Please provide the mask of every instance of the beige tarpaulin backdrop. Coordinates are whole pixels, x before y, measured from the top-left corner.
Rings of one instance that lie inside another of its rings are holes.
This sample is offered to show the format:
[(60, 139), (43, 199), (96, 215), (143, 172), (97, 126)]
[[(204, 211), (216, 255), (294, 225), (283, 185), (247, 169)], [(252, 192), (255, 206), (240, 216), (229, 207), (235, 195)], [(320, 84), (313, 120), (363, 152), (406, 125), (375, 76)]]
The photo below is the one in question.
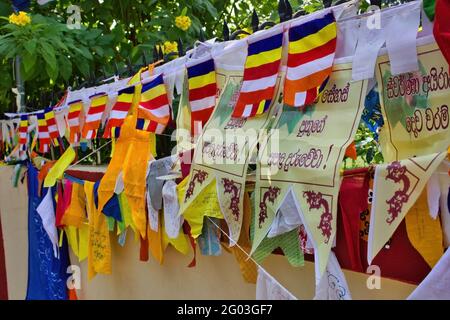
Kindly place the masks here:
[[(87, 265), (85, 261), (80, 264), (82, 289), (77, 292), (79, 299), (255, 299), (255, 285), (245, 283), (241, 276), (238, 264), (231, 253), (224, 252), (220, 257), (204, 257), (198, 254), (197, 267), (187, 268), (191, 258), (169, 249), (162, 267), (153, 259), (145, 263), (139, 261), (139, 244), (134, 241), (131, 232), (123, 249), (116, 241), (112, 241), (112, 276), (99, 275), (91, 281), (87, 282)], [(3, 230), (9, 299), (24, 299), (26, 294), (28, 250), (27, 229), (27, 196), (26, 185), (19, 184), (18, 190), (11, 185), (12, 167), (0, 167), (0, 207)], [(311, 299), (314, 295), (314, 263), (306, 262), (303, 268), (292, 268), (284, 257), (272, 255), (264, 261), (263, 267), (293, 294), (300, 299)], [(381, 290), (370, 290), (366, 288), (367, 275), (348, 271), (344, 271), (353, 299), (404, 299), (411, 293), (415, 286), (387, 279), (381, 280)]]

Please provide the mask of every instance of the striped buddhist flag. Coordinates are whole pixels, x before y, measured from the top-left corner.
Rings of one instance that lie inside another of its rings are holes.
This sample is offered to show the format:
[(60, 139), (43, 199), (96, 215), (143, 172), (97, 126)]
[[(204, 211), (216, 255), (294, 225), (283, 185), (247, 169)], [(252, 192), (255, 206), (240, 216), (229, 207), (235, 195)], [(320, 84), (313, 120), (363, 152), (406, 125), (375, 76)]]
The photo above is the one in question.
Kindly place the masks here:
[(217, 89), (215, 67), (214, 60), (212, 59), (187, 67), (189, 94), (189, 102), (191, 110), (191, 129), (193, 134), (199, 133), (201, 129), (209, 119), (214, 109), (216, 102), (216, 95)]
[(100, 125), (103, 113), (105, 110), (108, 97), (105, 93), (100, 93), (94, 95), (90, 97), (91, 101), (90, 106), (87, 113), (84, 125), (82, 131), (82, 137), (86, 139), (92, 139), (96, 137), (98, 129)]
[(69, 111), (67, 117), (69, 130), (70, 132), (69, 142), (72, 144), (72, 143), (76, 143), (80, 141), (81, 128), (80, 127), (80, 117), (82, 116), (83, 112), (83, 104), (82, 100), (76, 100), (69, 103)]
[(20, 121), (18, 130), (19, 134), (19, 150), (22, 151), (26, 151), (27, 149), (27, 142), (28, 122), (28, 115), (21, 115), (20, 117)]
[(103, 138), (111, 138), (111, 131), (114, 130), (113, 134), (115, 138), (118, 138), (120, 134), (120, 129), (127, 115), (132, 104), (133, 97), (134, 97), (135, 88), (136, 87), (132, 86), (119, 90), (117, 100), (112, 109), (110, 113), (109, 118), (104, 131)]
[(38, 130), (39, 148), (39, 152), (43, 153), (47, 153), (49, 151), (49, 147), (51, 142), (50, 136), (48, 128), (48, 124), (45, 117), (46, 112), (42, 111), (37, 114), (38, 124)]
[(136, 128), (140, 130), (161, 134), (164, 130), (170, 119), (170, 115), (171, 113), (167, 93), (162, 74), (160, 74), (147, 83), (142, 85), (141, 97), (138, 109)]
[(322, 85), (331, 73), (336, 47), (336, 36), (337, 32), (335, 19), (333, 13), (331, 12), (320, 18), (294, 26), (289, 29), (289, 39), (287, 69), (284, 87), (284, 103), (293, 107), (300, 107), (314, 103), (320, 91)]
[(53, 142), (54, 146), (59, 146), (58, 139), (60, 137), (59, 132), (56, 121), (55, 115), (52, 107), (49, 107), (45, 109), (45, 118), (49, 135), (52, 142)]
[(274, 94), (281, 60), (283, 33), (281, 30), (279, 32), (266, 38), (248, 44), (248, 55), (246, 60), (243, 81), (238, 100), (232, 114), (233, 117), (252, 117), (264, 113), (270, 107)]

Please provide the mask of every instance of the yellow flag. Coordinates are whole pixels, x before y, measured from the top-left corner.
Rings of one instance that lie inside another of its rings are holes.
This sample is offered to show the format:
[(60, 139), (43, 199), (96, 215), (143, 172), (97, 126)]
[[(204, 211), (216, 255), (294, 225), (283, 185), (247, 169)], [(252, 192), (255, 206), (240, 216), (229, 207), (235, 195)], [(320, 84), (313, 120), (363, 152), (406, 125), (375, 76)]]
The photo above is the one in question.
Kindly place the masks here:
[(44, 187), (51, 187), (55, 185), (57, 180), (62, 178), (64, 172), (71, 163), (75, 158), (75, 152), (71, 145), (68, 148), (63, 154), (57, 161), (49, 171), (44, 181)]
[(417, 157), (380, 165), (376, 167), (375, 172), (373, 193), (374, 197), (371, 210), (371, 214), (368, 243), (368, 260), (369, 264), (393, 234), (407, 213), (412, 207), (419, 197), (429, 178), (445, 157), (447, 152), (442, 152), (424, 156)]

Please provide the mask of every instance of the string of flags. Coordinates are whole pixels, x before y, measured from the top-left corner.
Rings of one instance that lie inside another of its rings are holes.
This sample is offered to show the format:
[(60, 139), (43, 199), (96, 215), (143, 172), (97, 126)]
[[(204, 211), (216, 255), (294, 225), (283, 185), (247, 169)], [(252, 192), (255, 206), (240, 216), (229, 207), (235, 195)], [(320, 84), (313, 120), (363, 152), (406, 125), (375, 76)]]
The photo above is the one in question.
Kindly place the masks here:
[[(408, 76), (396, 73), (390, 66), (399, 64), (398, 46), (386, 43), (386, 52), (371, 52), (375, 58), (367, 63), (375, 77), (354, 81), (353, 61), (341, 53), (351, 46), (356, 53), (366, 44), (357, 37), (346, 37), (340, 28), (341, 18), (357, 20), (357, 16), (344, 16), (352, 5), (345, 4), (281, 24), (238, 41), (244, 48), (231, 43), (225, 53), (215, 54), (212, 45), (201, 58), (183, 57), (157, 69), (152, 66), (126, 81), (91, 90), (83, 97), (68, 93), (58, 107), (18, 115), (12, 122), (12, 127), (2, 122), (2, 138), (16, 148), (17, 155), (34, 157), (33, 150), (37, 139), (39, 153), (45, 154), (63, 142), (63, 133), (70, 145), (48, 172), (43, 187), (57, 189), (47, 192), (48, 204), (57, 193), (57, 206), (42, 212), (42, 216), (55, 216), (54, 211), (77, 214), (76, 234), (67, 235), (73, 241), (80, 238), (83, 222), (89, 225), (87, 255), (90, 278), (97, 273), (111, 273), (110, 233), (117, 222), (120, 245), (125, 241), (124, 230), (130, 227), (161, 264), (164, 250), (170, 244), (183, 254), (193, 249), (194, 257), (189, 267), (195, 266), (196, 245), (212, 255), (220, 254), (220, 228), (213, 222), (223, 219), (228, 226), (230, 246), (241, 266), (245, 278), (257, 282), (255, 266), (242, 262), (249, 256), (256, 265), (280, 247), (292, 266), (304, 265), (304, 254), (315, 254), (316, 299), (351, 299), (347, 283), (332, 249), (337, 247), (338, 209), (344, 210), (340, 192), (342, 177), (341, 166), (348, 149), (357, 157), (353, 139), (361, 119), (378, 135), (385, 162), (364, 176), (358, 216), (371, 216), (358, 224), (367, 228), (358, 233), (368, 250), (364, 261), (370, 263), (380, 255), (407, 215), (424, 198), (421, 194), (436, 170), (448, 177), (448, 173), (440, 167), (447, 163), (449, 134), (447, 104), (449, 82), (439, 82), (438, 72), (445, 78), (448, 64), (435, 41), (423, 33), (416, 36), (429, 42), (413, 42), (417, 52), (416, 63), (409, 63)], [(77, 179), (65, 173), (76, 157), (74, 149), (80, 143), (100, 137), (113, 140), (115, 150), (103, 177), (98, 182)], [(171, 120), (176, 120), (177, 129), (189, 128), (190, 133), (201, 137), (192, 150), (187, 149), (173, 156), (157, 160), (155, 135), (163, 135)], [(244, 147), (237, 143), (219, 142), (206, 134), (209, 130), (243, 140), (238, 130), (261, 132), (276, 129), (278, 140), (256, 138)], [(260, 269), (258, 282), (261, 296), (269, 296), (276, 291), (279, 298), (295, 298), (287, 289)], [(410, 9), (420, 9), (421, 1), (414, 1), (393, 11), (399, 15)], [(248, 185), (251, 159), (257, 155), (254, 183)], [(51, 232), (46, 230), (54, 246), (57, 239), (55, 229), (64, 225), (51, 221)], [(174, 87), (181, 96), (177, 112), (173, 112)], [(371, 31), (361, 22), (356, 30), (366, 38)], [(421, 254), (429, 255), (418, 243), (412, 240)], [(65, 196), (61, 180), (71, 186)], [(439, 247), (432, 260), (432, 264), (442, 255)], [(12, 130), (18, 133), (14, 142), (8, 132)], [(192, 162), (182, 160), (186, 154), (193, 155)], [(450, 224), (436, 234), (450, 232)], [(408, 231), (413, 240), (418, 228)], [(368, 187), (374, 196), (367, 202)], [(81, 261), (80, 247), (74, 245)], [(425, 31), (428, 23), (421, 21)], [(278, 149), (272, 150), (274, 140)], [(204, 223), (205, 217), (213, 224)], [(448, 184), (441, 188), (448, 191)]]
[[(286, 78), (284, 85), (284, 99), (287, 105), (300, 108), (315, 102), (330, 73), (336, 46), (336, 24), (333, 12), (328, 10), (323, 16), (303, 24), (295, 25), (295, 20), (290, 27), (280, 25), (255, 37), (248, 37), (247, 57), (245, 62), (243, 79), (236, 105), (233, 110), (233, 118), (251, 118), (267, 112), (273, 101), (280, 70), (283, 51), (287, 49), (288, 55)], [(60, 104), (64, 107), (49, 107), (37, 113), (39, 121), (38, 131), (39, 153), (48, 153), (51, 145), (58, 146), (59, 133), (54, 111), (67, 108), (68, 112), (64, 115), (65, 123), (59, 126), (65, 126), (69, 143), (76, 145), (82, 140), (90, 140), (96, 138), (102, 123), (102, 119), (106, 119), (102, 138), (119, 138), (120, 128), (126, 116), (130, 113), (133, 97), (138, 95), (140, 99), (136, 122), (137, 129), (162, 135), (172, 116), (168, 78), (163, 72), (141, 81), (139, 93), (136, 85), (126, 85), (116, 91), (117, 98), (110, 111), (106, 107), (111, 95), (104, 92), (98, 92), (89, 97), (89, 103), (82, 99), (70, 100), (70, 92)], [(206, 124), (214, 110), (218, 96), (216, 75), (215, 58), (210, 53), (208, 58), (201, 61), (190, 61), (184, 65), (187, 77), (189, 106), (191, 115), (191, 134), (195, 134)], [(287, 45), (283, 41), (285, 34), (289, 35)], [(22, 113), (22, 118), (36, 113)]]

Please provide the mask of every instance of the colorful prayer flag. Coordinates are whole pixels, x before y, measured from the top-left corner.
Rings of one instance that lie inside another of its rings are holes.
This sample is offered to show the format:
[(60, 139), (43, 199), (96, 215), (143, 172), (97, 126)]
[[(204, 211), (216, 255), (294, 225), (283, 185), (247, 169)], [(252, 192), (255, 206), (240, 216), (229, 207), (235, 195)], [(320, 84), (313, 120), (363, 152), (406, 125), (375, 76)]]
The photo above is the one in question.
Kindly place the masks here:
[(42, 111), (37, 114), (38, 124), (38, 130), (39, 148), (39, 152), (43, 153), (47, 153), (49, 151), (50, 141), (51, 143), (48, 127), (47, 120), (46, 122), (45, 115), (46, 115), (45, 111), (46, 110)]
[(108, 97), (105, 93), (100, 93), (94, 95), (90, 97), (91, 101), (90, 106), (86, 115), (86, 119), (83, 128), (82, 133), (82, 137), (86, 139), (92, 139), (96, 137), (98, 128), (99, 128), (101, 121), (103, 112), (105, 111)]
[(45, 109), (45, 119), (47, 124), (47, 128), (49, 133), (50, 138), (55, 146), (59, 146), (58, 139), (60, 136), (56, 121), (55, 115), (52, 107), (49, 107)]
[(249, 43), (248, 48), (248, 54), (245, 65), (243, 80), (238, 100), (232, 114), (233, 117), (252, 117), (266, 112), (269, 108), (274, 97), (276, 84), (281, 60), (283, 36), (282, 29), (279, 32), (266, 38)]
[(70, 132), (69, 142), (72, 144), (72, 143), (76, 143), (80, 141), (80, 135), (81, 131), (80, 124), (80, 117), (83, 113), (83, 104), (82, 100), (76, 100), (69, 103), (69, 112), (67, 116), (68, 121), (68, 125)]
[(120, 134), (120, 129), (127, 115), (132, 104), (133, 99), (135, 90), (135, 86), (132, 86), (119, 90), (117, 100), (112, 109), (110, 113), (108, 121), (105, 128), (103, 138), (111, 138), (111, 130), (114, 129), (113, 133), (115, 138), (118, 138)]
[(160, 74), (147, 83), (142, 85), (141, 98), (138, 109), (136, 128), (140, 130), (161, 134), (165, 128), (170, 119), (170, 115), (171, 113), (167, 93), (162, 74)]
[(28, 122), (28, 115), (21, 115), (20, 118), (19, 129), (18, 127), (19, 135), (19, 141), (20, 151), (26, 151), (27, 147), (27, 142)]
[(323, 85), (331, 73), (336, 47), (336, 36), (337, 32), (335, 18), (331, 11), (323, 17), (294, 26), (289, 29), (289, 38), (288, 51), (287, 70), (284, 85), (284, 103), (293, 107), (300, 107), (314, 103), (317, 97), (325, 86)]
[(189, 101), (191, 112), (191, 127), (194, 134), (201, 131), (196, 128), (199, 126), (203, 127), (209, 119), (214, 109), (216, 102), (216, 91), (217, 93), (216, 77), (214, 60), (211, 58), (206, 61), (187, 67), (189, 94)]

